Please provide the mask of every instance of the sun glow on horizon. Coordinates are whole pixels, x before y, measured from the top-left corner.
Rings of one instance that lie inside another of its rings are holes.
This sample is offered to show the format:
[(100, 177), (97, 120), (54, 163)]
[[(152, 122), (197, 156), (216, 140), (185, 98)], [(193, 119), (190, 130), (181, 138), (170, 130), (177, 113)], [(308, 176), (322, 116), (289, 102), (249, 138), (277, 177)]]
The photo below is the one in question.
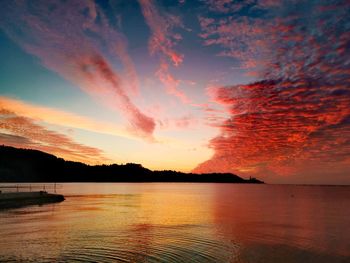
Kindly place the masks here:
[(154, 170), (175, 170), (187, 172), (232, 172), (246, 177), (253, 176), (269, 182), (349, 183), (350, 163), (350, 120), (349, 22), (349, 4), (344, 0), (308, 2), (268, 1), (174, 1), (170, 3), (161, 0), (117, 1), (70, 1), (66, 2), (24, 1), (20, 2), (4, 0), (0, 14), (0, 144), (42, 150), (67, 159), (93, 164), (110, 163), (137, 163)]

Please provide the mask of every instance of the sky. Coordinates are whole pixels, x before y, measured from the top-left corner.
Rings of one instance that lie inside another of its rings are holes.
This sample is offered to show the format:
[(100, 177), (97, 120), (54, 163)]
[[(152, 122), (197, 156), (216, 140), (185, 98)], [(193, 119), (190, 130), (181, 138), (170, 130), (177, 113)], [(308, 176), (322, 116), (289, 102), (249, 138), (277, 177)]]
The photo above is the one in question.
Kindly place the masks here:
[(66, 159), (92, 164), (127, 163), (139, 163), (150, 169), (168, 169), (187, 172), (232, 172), (245, 178), (256, 177), (270, 183), (350, 184), (350, 4), (348, 0), (245, 0), (138, 0), (82, 1), (47, 0), (43, 1), (1, 0), (0, 16), (0, 144), (42, 150)]

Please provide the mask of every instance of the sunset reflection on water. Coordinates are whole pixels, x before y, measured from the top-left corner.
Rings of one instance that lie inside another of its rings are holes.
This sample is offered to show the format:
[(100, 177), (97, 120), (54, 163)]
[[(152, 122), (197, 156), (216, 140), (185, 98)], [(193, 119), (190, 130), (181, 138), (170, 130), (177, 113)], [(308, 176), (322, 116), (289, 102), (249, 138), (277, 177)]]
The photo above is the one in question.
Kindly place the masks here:
[(0, 261), (64, 262), (74, 260), (97, 262), (282, 262), (344, 262), (350, 258), (348, 219), (350, 215), (350, 196), (348, 187), (319, 187), (213, 184), (155, 184), (62, 184), (61, 192), (67, 197), (63, 203), (41, 206), (35, 206), (4, 211), (0, 212)]

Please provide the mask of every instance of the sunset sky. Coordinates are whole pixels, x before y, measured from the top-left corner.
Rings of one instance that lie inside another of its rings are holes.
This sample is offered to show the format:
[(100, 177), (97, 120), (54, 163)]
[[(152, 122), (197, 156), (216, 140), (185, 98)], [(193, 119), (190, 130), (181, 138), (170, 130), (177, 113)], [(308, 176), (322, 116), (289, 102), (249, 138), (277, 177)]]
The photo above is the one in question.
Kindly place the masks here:
[(135, 162), (151, 169), (169, 169), (188, 172), (232, 172), (244, 177), (254, 176), (271, 183), (301, 183), (350, 184), (350, 4), (348, 0), (331, 1), (327, 0), (170, 0), (50, 1), (25, 1), (1, 0), (0, 8), (0, 144), (41, 150), (68, 159), (93, 164)]

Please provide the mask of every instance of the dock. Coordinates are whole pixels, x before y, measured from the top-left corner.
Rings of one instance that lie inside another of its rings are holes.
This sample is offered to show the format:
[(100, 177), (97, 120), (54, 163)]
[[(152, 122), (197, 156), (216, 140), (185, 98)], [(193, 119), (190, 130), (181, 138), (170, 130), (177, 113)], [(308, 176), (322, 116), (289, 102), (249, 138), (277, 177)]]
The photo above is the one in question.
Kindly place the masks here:
[(64, 196), (59, 194), (53, 193), (49, 193), (45, 191), (41, 191), (19, 192), (1, 192), (0, 188), (0, 210), (4, 209), (17, 208), (25, 206), (36, 205), (41, 205), (50, 203), (54, 203), (61, 202), (65, 200)]

